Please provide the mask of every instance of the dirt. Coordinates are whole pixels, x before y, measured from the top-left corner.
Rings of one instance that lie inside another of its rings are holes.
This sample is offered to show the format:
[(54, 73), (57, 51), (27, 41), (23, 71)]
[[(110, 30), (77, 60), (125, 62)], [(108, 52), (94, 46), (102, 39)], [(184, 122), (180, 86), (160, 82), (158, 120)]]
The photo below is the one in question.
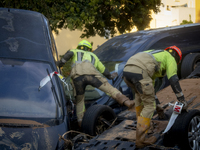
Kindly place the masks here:
[[(195, 78), (197, 79), (184, 79), (179, 81), (180, 83), (181, 88), (186, 100), (188, 101), (192, 98), (194, 98), (193, 102), (191, 102), (188, 109), (200, 109), (200, 78)], [(164, 89), (160, 91), (156, 94), (158, 98), (161, 103), (161, 105), (165, 105), (167, 103), (172, 102), (174, 104), (177, 100), (176, 96), (173, 91), (170, 85)]]
[(16, 119), (0, 119), (0, 123), (3, 124), (7, 125), (20, 126), (33, 125), (38, 127), (34, 127), (32, 128), (36, 128), (43, 127), (41, 128), (49, 127), (49, 125), (43, 124), (32, 120), (28, 120)]
[[(119, 140), (119, 139), (123, 141), (135, 141), (136, 137), (136, 126), (133, 126), (134, 122), (134, 120), (136, 120), (135, 112), (134, 108), (131, 110), (127, 110), (119, 114), (119, 116), (123, 116), (129, 118), (133, 118), (129, 120), (125, 120), (118, 125), (102, 133), (97, 139), (98, 140)], [(180, 80), (180, 84), (184, 95), (186, 100), (188, 101), (192, 99), (194, 99), (190, 104), (188, 109), (200, 109), (200, 79), (183, 79), (185, 80)], [(164, 89), (158, 92), (157, 95), (158, 98), (161, 103), (161, 105), (165, 105), (165, 104), (170, 102), (174, 104), (177, 100), (176, 96), (173, 91), (170, 85)], [(155, 133), (160, 133), (164, 130), (168, 123), (168, 121), (159, 121), (153, 120), (154, 124), (152, 129), (148, 131), (150, 132)], [(169, 108), (173, 106), (168, 106), (165, 110), (169, 109)]]

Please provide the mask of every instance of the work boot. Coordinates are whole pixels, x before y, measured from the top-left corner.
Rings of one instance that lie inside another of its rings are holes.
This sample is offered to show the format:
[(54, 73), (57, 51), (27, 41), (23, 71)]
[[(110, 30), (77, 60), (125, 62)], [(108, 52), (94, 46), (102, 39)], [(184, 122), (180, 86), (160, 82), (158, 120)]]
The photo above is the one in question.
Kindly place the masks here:
[(158, 104), (157, 106), (156, 104), (156, 109), (159, 119), (165, 119), (164, 108), (163, 108)]
[(136, 115), (137, 119), (139, 115), (140, 117), (141, 110), (142, 112), (143, 106), (141, 105), (137, 106), (135, 107)]
[(128, 107), (128, 109), (130, 109), (134, 107), (135, 103), (134, 101), (129, 99), (129, 98), (124, 95), (120, 93), (119, 92), (116, 96), (116, 100), (120, 105), (124, 105)]
[(147, 133), (150, 127), (150, 123), (151, 119), (150, 118), (146, 118), (144, 117), (138, 116), (137, 121), (136, 136), (136, 147), (138, 148), (142, 148), (148, 145), (150, 145), (156, 142), (157, 141), (157, 137), (153, 135), (152, 136), (148, 136)]

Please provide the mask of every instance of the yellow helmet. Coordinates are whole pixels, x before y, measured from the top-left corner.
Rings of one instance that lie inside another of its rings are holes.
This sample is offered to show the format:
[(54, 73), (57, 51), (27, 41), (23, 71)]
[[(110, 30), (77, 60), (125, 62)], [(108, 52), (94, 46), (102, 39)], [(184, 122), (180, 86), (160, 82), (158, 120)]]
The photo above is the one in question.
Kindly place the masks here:
[(81, 40), (83, 41), (80, 41), (77, 47), (77, 49), (79, 49), (87, 51), (92, 51), (92, 47), (91, 43), (86, 40)]

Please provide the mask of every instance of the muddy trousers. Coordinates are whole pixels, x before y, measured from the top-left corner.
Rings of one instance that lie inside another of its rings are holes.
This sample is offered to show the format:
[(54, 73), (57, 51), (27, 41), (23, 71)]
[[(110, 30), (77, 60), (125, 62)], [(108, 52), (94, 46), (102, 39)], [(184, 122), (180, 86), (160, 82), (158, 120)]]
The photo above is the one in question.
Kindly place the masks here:
[(135, 72), (124, 72), (123, 74), (125, 83), (130, 87), (131, 87), (132, 91), (135, 91), (135, 107), (139, 106), (141, 107), (140, 111), (138, 115), (139, 115), (146, 118), (152, 118), (153, 115), (156, 108), (155, 97), (155, 93), (152, 79), (151, 79), (146, 71), (136, 66), (126, 66), (125, 70), (131, 70)]
[(135, 72), (124, 72), (124, 80), (128, 86), (132, 88), (135, 92), (135, 107), (137, 120), (136, 137), (136, 146), (137, 148), (141, 148), (147, 145), (153, 144), (158, 139), (154, 136), (152, 136), (148, 137), (148, 131), (150, 127), (150, 122), (156, 108), (155, 97), (154, 87), (152, 82), (153, 82), (151, 78), (149, 76), (146, 71), (136, 66), (127, 66), (129, 67), (125, 69), (128, 70), (132, 70)]
[(108, 95), (110, 96), (117, 101), (120, 105), (124, 105), (128, 107), (129, 108), (134, 106), (134, 102), (129, 100), (125, 95), (121, 94), (121, 92), (109, 84), (107, 81), (105, 83), (105, 78), (103, 81), (102, 77), (98, 77), (98, 78), (93, 75), (83, 75), (78, 77), (74, 79), (73, 78), (73, 82), (76, 92), (76, 110), (78, 122), (79, 126), (81, 126), (82, 120), (85, 110), (84, 95), (86, 86), (89, 85), (90, 85), (99, 89), (104, 92)]

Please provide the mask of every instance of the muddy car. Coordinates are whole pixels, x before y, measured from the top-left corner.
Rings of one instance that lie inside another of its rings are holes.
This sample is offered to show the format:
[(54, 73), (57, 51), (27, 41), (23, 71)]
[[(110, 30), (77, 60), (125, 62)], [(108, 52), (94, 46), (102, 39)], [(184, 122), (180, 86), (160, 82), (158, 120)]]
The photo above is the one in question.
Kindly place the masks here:
[[(108, 80), (110, 84), (119, 90), (125, 95), (131, 99), (134, 99), (134, 94), (131, 90), (125, 83), (122, 78), (122, 74), (124, 66), (129, 58), (136, 53), (144, 51), (150, 49), (164, 49), (169, 46), (175, 45), (181, 49), (183, 54), (183, 61), (178, 66), (178, 75), (180, 79), (184, 78), (190, 74), (194, 69), (200, 60), (200, 36), (198, 36), (200, 33), (200, 24), (188, 24), (190, 25), (185, 25), (163, 28), (152, 30), (148, 30), (125, 34), (115, 37), (109, 40), (97, 48), (94, 52), (104, 64), (108, 69), (111, 73), (116, 72), (118, 73), (118, 77), (113, 80)], [(86, 117), (91, 119), (85, 119), (83, 129), (84, 132), (94, 135), (96, 133), (102, 132), (98, 128), (95, 119), (102, 115), (101, 113), (105, 112), (103, 116), (108, 118), (112, 118), (128, 108), (121, 106), (113, 99), (98, 89), (88, 86), (86, 89), (85, 98), (86, 108), (97, 104), (109, 106), (112, 110), (103, 108), (99, 108), (99, 114), (94, 112), (86, 113)], [(156, 79), (155, 90), (156, 92), (170, 85), (166, 77), (162, 79)], [(89, 126), (93, 124), (92, 126), (96, 126), (98, 131), (96, 131)], [(100, 120), (100, 127), (104, 124), (107, 128), (109, 126), (105, 124), (105, 121), (102, 125)], [(136, 116), (129, 116), (133, 118)], [(113, 110), (114, 112), (115, 115), (113, 115)]]
[[(169, 46), (175, 45), (181, 49), (183, 54), (183, 60), (178, 67), (178, 75), (180, 79), (184, 79), (193, 71), (194, 71), (200, 59), (200, 37), (195, 33), (200, 33), (200, 24), (193, 24), (191, 25), (186, 25), (143, 31), (121, 35), (113, 38), (107, 41), (96, 50), (94, 52), (105, 65), (109, 64), (108, 69), (112, 72), (117, 71), (119, 75), (116, 79), (110, 82), (114, 86), (124, 93), (128, 90), (131, 92), (127, 93), (127, 96), (134, 95), (126, 85), (122, 79), (122, 74), (123, 66), (130, 56), (142, 51), (150, 49), (164, 49)], [(136, 119), (135, 114), (123, 109), (120, 110), (121, 106), (117, 105), (113, 99), (104, 94), (92, 103), (85, 113), (83, 120), (84, 125), (82, 126), (84, 132), (94, 136), (98, 135), (97, 137), (84, 143), (79, 142), (75, 147), (79, 149), (86, 147), (89, 149), (100, 149), (112, 147), (124, 149), (134, 149), (135, 145), (134, 146), (136, 123)], [(198, 108), (199, 104), (199, 100), (197, 95), (199, 90), (198, 84), (199, 80), (195, 80), (197, 87), (196, 86), (197, 91), (189, 90), (192, 93), (186, 94), (186, 98), (191, 104), (188, 113), (183, 113), (178, 117), (177, 121), (179, 125), (175, 125), (175, 130), (173, 126), (155, 146), (170, 146), (171, 148), (184, 149), (185, 146), (188, 149), (196, 149), (199, 144), (198, 140), (199, 112)], [(168, 96), (176, 95), (171, 91), (166, 91), (172, 87), (168, 87), (169, 84), (167, 78), (161, 80), (157, 78), (155, 86), (158, 98), (165, 109), (167, 118), (163, 123), (162, 133), (166, 127), (173, 112), (173, 108), (171, 105), (175, 105), (176, 99)], [(182, 83), (186, 82), (190, 82), (190, 80), (181, 80), (181, 84), (183, 92), (187, 90), (188, 86), (183, 86)], [(169, 95), (162, 98), (163, 93), (167, 93)], [(182, 126), (180, 127), (180, 120), (184, 120)], [(153, 120), (157, 120), (156, 112)], [(182, 139), (183, 136), (184, 140), (176, 140), (178, 139)], [(181, 145), (182, 141), (185, 143)], [(176, 129), (180, 128), (180, 130)], [(99, 89), (92, 89), (95, 90)], [(174, 135), (181, 135), (179, 136)]]
[[(143, 150), (175, 150), (198, 150), (200, 146), (200, 140), (199, 142), (200, 134), (200, 93), (199, 95), (200, 87), (200, 76), (194, 76), (187, 79), (180, 80), (180, 84), (182, 88), (184, 94), (189, 106), (187, 111), (182, 111), (178, 112), (179, 107), (177, 107), (176, 103), (177, 99), (170, 86), (167, 87), (158, 92), (157, 95), (160, 101), (162, 106), (165, 110), (166, 118), (162, 120), (158, 119), (156, 111), (152, 119), (151, 127), (148, 132), (149, 134), (156, 133), (160, 133), (160, 138), (153, 144), (140, 149)], [(136, 149), (135, 143), (136, 139), (136, 131), (137, 121), (134, 119), (125, 119), (119, 122), (120, 118), (120, 114), (114, 117), (116, 118), (110, 123), (101, 118), (102, 122), (107, 123), (108, 127), (105, 131), (100, 134), (92, 137), (80, 134), (74, 142), (74, 149), (79, 150), (87, 148), (87, 150), (98, 149), (98, 150), (109, 149), (121, 149), (132, 150)], [(95, 105), (90, 107), (86, 113), (88, 112), (92, 113), (96, 109), (97, 111), (99, 106), (106, 110), (108, 106), (104, 105)], [(126, 110), (126, 114), (133, 114), (135, 113)], [(200, 73), (200, 69), (198, 73)]]
[(52, 33), (51, 32), (47, 18), (41, 14), (36, 12), (24, 10), (5, 8), (0, 8), (0, 47), (1, 51), (0, 56), (0, 133), (0, 149), (49, 149), (47, 150), (63, 149), (64, 143), (63, 141), (59, 141), (59, 135), (61, 135), (69, 130), (69, 119), (67, 113), (65, 96), (62, 83), (60, 81), (56, 76), (51, 79), (51, 82), (47, 83), (43, 88), (39, 89), (40, 81), (51, 72), (58, 71), (55, 62), (58, 58), (57, 52)]

